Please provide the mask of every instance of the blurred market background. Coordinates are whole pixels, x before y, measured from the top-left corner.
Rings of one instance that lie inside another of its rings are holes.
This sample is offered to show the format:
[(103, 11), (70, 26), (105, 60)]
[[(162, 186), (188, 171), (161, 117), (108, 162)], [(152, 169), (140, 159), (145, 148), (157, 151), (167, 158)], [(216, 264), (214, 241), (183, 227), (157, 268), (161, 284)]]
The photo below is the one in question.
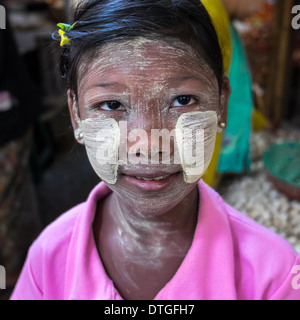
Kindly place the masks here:
[[(69, 116), (64, 85), (58, 71), (59, 48), (54, 42), (51, 35), (57, 28), (57, 22), (67, 22), (75, 0), (8, 0), (0, 3), (7, 9), (7, 20), (11, 35), (5, 29), (0, 31), (0, 265), (5, 266), (7, 273), (6, 284), (7, 290), (0, 290), (0, 299), (7, 299), (15, 283), (25, 258), (28, 247), (41, 230), (65, 211), (86, 199), (90, 191), (99, 181), (88, 161), (84, 148), (75, 142)], [(251, 0), (223, 0), (229, 19), (233, 57), (230, 78), (235, 93), (231, 98), (229, 106), (228, 126), (224, 134), (218, 138), (213, 162), (205, 178), (206, 182), (216, 189), (230, 205), (283, 237), (300, 253), (300, 41), (300, 29), (293, 29), (291, 22), (295, 15), (291, 13), (293, 7), (300, 4), (298, 0), (257, 1)], [(24, 104), (26, 113), (17, 115), (27, 124), (24, 128), (14, 121), (14, 106)], [(26, 86), (13, 88), (18, 79)], [(12, 134), (12, 128), (17, 128), (18, 136)], [(28, 100), (28, 94), (33, 98)], [(4, 135), (5, 130), (10, 133)]]

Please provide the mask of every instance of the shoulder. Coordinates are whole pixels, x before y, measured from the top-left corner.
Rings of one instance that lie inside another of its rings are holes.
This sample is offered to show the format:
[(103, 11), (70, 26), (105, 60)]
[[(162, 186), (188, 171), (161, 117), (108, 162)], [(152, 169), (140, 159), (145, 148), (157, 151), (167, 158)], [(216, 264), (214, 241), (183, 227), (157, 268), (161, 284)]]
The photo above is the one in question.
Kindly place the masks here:
[(81, 204), (62, 215), (47, 227), (33, 243), (30, 248), (23, 268), (13, 293), (10, 299), (15, 300), (30, 300), (53, 299), (62, 299), (64, 290), (64, 276), (66, 268), (67, 255), (75, 224), (78, 216), (84, 208), (85, 204)]
[(74, 232), (78, 229), (82, 227), (83, 224), (86, 224), (88, 228), (94, 217), (94, 212), (98, 201), (107, 194), (110, 190), (102, 183), (100, 183), (92, 190), (87, 200), (84, 202), (74, 207), (63, 214), (46, 227), (33, 244), (32, 248), (38, 248), (42, 249), (45, 248), (49, 253), (58, 250), (63, 250), (68, 244), (71, 240)]
[(284, 239), (272, 231), (254, 221), (242, 213), (225, 203), (218, 193), (206, 186), (205, 187), (218, 208), (219, 213), (228, 222), (234, 255), (236, 285), (238, 294), (243, 299), (270, 299), (282, 286), (285, 282), (287, 287), (290, 287), (289, 279), (295, 266), (299, 263), (299, 256), (292, 246)]
[(85, 259), (89, 244), (89, 240), (93, 239), (91, 226), (93, 221), (96, 205), (100, 199), (111, 191), (103, 183), (99, 183), (91, 192), (86, 202), (79, 204), (62, 215), (46, 227), (30, 247), (23, 269), (18, 281), (13, 298), (39, 298), (48, 300), (64, 298), (66, 282), (70, 277), (70, 273), (74, 272), (76, 265)]
[(35, 241), (32, 246), (34, 248), (47, 248), (47, 251), (51, 251), (57, 247), (61, 248), (63, 246), (70, 241), (71, 236), (77, 219), (86, 209), (86, 203), (81, 203), (68, 211), (64, 213), (46, 227), (38, 237)]
[(45, 228), (35, 241), (34, 241), (29, 250), (27, 260), (30, 265), (38, 283), (44, 283), (43, 278), (48, 274), (57, 274), (56, 271), (59, 268), (62, 273), (65, 266), (70, 245), (76, 225), (76, 223), (79, 218), (86, 210), (86, 203), (82, 203), (63, 214)]
[(233, 238), (238, 241), (238, 247), (245, 250), (246, 253), (251, 256), (264, 257), (272, 256), (279, 258), (283, 253), (285, 257), (290, 257), (293, 261), (297, 255), (294, 248), (283, 238), (274, 232), (258, 223), (229, 205), (223, 202), (224, 213), (227, 217), (231, 227)]
[[(298, 300), (300, 297), (300, 290), (296, 291), (292, 288), (292, 280), (295, 267), (299, 265), (300, 257), (291, 245), (284, 239), (272, 231), (260, 225), (249, 218), (238, 212), (233, 208), (226, 204), (225, 206), (227, 215), (231, 225), (236, 257), (236, 265), (237, 287), (240, 290), (239, 295), (243, 298), (253, 297), (251, 299), (268, 300), (277, 295), (280, 300), (285, 298), (285, 296), (291, 296), (296, 295)], [(245, 287), (249, 290), (244, 291)]]
[(222, 199), (224, 211), (232, 227), (232, 230), (235, 236), (240, 238), (241, 237), (245, 238), (245, 241), (251, 241), (253, 246), (260, 246), (261, 248), (272, 245), (275, 246), (275, 251), (282, 250), (286, 251), (293, 254), (296, 253), (294, 249), (287, 241), (277, 234), (269, 229), (258, 223), (249, 217), (245, 214), (238, 211), (234, 208), (226, 203)]
[(206, 191), (209, 195), (212, 201), (218, 209), (219, 213), (227, 220), (231, 228), (231, 231), (234, 238), (241, 240), (240, 244), (246, 249), (250, 249), (252, 247), (256, 249), (253, 253), (258, 253), (257, 254), (267, 247), (269, 248), (268, 252), (278, 252), (282, 250), (293, 255), (294, 256), (296, 254), (294, 248), (284, 239), (272, 231), (261, 225), (247, 216), (247, 215), (236, 210), (236, 209), (224, 202), (220, 195), (217, 192), (205, 185)]
[[(92, 225), (98, 201), (111, 191), (104, 183), (99, 183), (91, 192), (86, 202), (84, 202), (74, 207), (59, 217), (44, 229), (44, 230), (31, 246), (28, 257), (29, 261), (35, 269), (37, 274), (41, 274), (54, 278), (53, 273), (55, 272), (56, 279), (60, 279), (67, 264), (67, 262), (72, 260), (76, 252), (80, 252), (80, 254), (84, 255), (86, 250), (85, 246), (87, 241), (90, 237), (92, 230)], [(36, 279), (41, 281), (45, 283), (42, 279)]]

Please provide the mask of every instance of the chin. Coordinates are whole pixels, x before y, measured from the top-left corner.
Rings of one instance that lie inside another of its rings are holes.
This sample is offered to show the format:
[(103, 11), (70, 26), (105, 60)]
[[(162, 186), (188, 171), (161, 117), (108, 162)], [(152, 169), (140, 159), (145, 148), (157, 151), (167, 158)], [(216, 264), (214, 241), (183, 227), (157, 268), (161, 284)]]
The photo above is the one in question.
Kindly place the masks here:
[(178, 176), (164, 189), (156, 191), (146, 186), (147, 191), (138, 187), (133, 184), (127, 184), (127, 178), (120, 176), (116, 184), (108, 185), (112, 191), (114, 191), (120, 200), (120, 204), (123, 204), (129, 207), (134, 211), (145, 217), (151, 217), (160, 216), (170, 211), (185, 199), (195, 187), (197, 182), (190, 184), (184, 183), (183, 174), (178, 174)]

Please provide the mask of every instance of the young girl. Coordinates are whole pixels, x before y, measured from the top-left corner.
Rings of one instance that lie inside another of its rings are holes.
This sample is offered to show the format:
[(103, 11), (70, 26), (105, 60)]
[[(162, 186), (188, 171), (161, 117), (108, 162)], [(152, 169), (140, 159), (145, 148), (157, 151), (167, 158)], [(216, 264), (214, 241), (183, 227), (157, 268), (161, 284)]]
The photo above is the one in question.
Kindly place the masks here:
[(218, 24), (208, 12), (218, 1), (182, 0), (95, 0), (82, 2), (75, 12), (74, 25), (60, 25), (61, 44), (64, 48), (62, 63), (62, 70), (68, 85), (68, 101), (76, 139), (85, 145), (90, 162), (102, 181), (91, 193), (88, 199), (60, 217), (43, 232), (31, 247), (12, 299), (91, 299), (112, 300), (155, 299), (159, 300), (186, 299), (300, 299), (299, 282), (300, 258), (283, 239), (255, 223), (223, 202), (221, 198), (201, 180), (213, 154), (216, 134), (226, 128), (226, 115), (230, 86), (226, 74), (228, 66), (228, 52), (220, 47), (222, 37), (213, 26)]

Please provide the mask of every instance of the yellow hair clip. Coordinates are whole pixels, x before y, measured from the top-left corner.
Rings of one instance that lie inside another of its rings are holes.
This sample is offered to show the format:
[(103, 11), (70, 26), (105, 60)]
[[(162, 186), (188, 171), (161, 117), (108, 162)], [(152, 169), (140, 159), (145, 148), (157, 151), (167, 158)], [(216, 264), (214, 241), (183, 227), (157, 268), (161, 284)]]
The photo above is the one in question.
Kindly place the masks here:
[(71, 31), (74, 27), (76, 23), (76, 22), (72, 25), (61, 23), (60, 23), (56, 25), (61, 29), (58, 31), (61, 38), (60, 46), (69, 45), (71, 44), (71, 42), (67, 35), (66, 36), (66, 31)]

